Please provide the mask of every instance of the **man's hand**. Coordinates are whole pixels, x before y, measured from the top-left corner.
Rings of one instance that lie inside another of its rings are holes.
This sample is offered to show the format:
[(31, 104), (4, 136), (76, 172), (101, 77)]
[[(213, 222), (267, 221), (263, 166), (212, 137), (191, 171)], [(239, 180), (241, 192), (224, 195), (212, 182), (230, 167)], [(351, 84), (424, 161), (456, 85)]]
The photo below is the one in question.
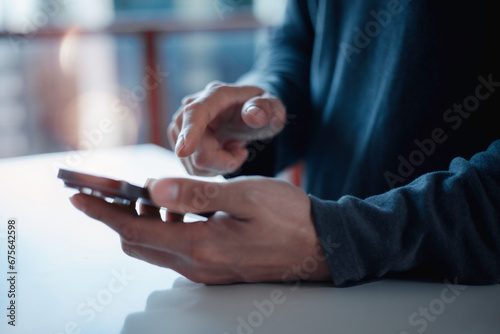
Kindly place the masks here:
[[(216, 212), (208, 220), (191, 223), (165, 222), (160, 219), (158, 212), (151, 212), (151, 207), (139, 215), (129, 208), (124, 208), (87, 195), (77, 194), (71, 200), (74, 206), (92, 218), (102, 221), (120, 234), (124, 252), (133, 257), (174, 270), (194, 281), (209, 284), (244, 282), (281, 281), (294, 279), (317, 280), (328, 280), (330, 274), (312, 221), (309, 197), (299, 188), (279, 180), (256, 177), (234, 179), (225, 183), (211, 183), (188, 179), (163, 179), (153, 182), (149, 187), (153, 201), (163, 207), (184, 213)], [(306, 262), (308, 268), (302, 268)]]
[(267, 139), (273, 137), (283, 129), (286, 117), (285, 108), (280, 100), (255, 86), (231, 85), (215, 82), (210, 84), (201, 92), (184, 98), (182, 105), (174, 115), (168, 130), (168, 137), (171, 145), (189, 173), (193, 175), (211, 176), (233, 172), (239, 168), (248, 157), (248, 151), (245, 146), (250, 141)]

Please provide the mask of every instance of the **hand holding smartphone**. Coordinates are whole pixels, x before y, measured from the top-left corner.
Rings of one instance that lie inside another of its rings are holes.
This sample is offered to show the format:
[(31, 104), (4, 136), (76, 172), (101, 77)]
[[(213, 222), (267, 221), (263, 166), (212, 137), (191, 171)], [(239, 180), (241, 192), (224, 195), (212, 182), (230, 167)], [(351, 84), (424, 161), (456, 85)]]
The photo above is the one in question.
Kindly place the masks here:
[[(90, 195), (112, 201), (113, 203), (117, 203), (127, 205), (137, 202), (160, 209), (156, 204), (152, 202), (149, 192), (147, 188), (134, 185), (122, 180), (118, 180), (74, 171), (65, 169), (59, 169), (58, 178), (63, 180), (66, 187), (73, 188), (84, 194)], [(213, 213), (199, 215), (190, 213), (180, 213), (164, 208), (168, 211), (183, 216), (187, 216), (189, 220), (196, 221), (205, 220)]]

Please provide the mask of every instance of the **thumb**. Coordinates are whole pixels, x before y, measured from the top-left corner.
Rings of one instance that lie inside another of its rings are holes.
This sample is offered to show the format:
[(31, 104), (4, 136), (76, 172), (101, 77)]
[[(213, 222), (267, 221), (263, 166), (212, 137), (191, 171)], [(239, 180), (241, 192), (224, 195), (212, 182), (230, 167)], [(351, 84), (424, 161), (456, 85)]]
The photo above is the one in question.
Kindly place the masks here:
[(249, 99), (243, 106), (241, 116), (246, 125), (250, 127), (250, 128), (259, 129), (267, 127), (275, 134), (281, 130), (285, 122), (286, 114), (285, 108), (282, 102), (276, 97), (268, 93), (264, 93), (263, 95)]
[(245, 123), (251, 128), (259, 129), (267, 125), (269, 121), (269, 112), (267, 112), (263, 109), (255, 104), (252, 104), (246, 108), (242, 112), (242, 118)]
[(192, 179), (172, 178), (166, 178), (155, 181), (148, 186), (152, 200), (159, 206), (182, 213), (201, 213), (221, 211), (225, 212), (238, 218), (243, 218), (249, 215), (248, 205), (245, 205), (246, 201), (243, 200), (245, 190), (242, 184), (237, 185), (230, 181), (221, 183), (201, 181)]

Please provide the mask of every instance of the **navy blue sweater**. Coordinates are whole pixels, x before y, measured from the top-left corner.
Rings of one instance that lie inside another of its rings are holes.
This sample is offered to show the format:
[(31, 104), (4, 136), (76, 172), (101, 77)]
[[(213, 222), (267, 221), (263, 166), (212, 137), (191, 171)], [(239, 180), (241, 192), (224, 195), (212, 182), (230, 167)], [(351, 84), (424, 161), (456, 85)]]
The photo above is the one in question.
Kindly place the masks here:
[(300, 160), (306, 162), (306, 189), (310, 196), (314, 221), (321, 241), (339, 244), (336, 248), (324, 247), (334, 284), (342, 286), (393, 275), (455, 280), (468, 284), (490, 284), (500, 282), (500, 140), (500, 124), (494, 117), (500, 115), (500, 54), (495, 49), (500, 41), (497, 20), (491, 1), (375, 0), (290, 0), (284, 23), (274, 34), (267, 52), (261, 55), (254, 71), (241, 80), (258, 84), (281, 98), (287, 108), (288, 123), (284, 131), (262, 150), (260, 145), (250, 146), (252, 159), (244, 167), (242, 173), (271, 175)]

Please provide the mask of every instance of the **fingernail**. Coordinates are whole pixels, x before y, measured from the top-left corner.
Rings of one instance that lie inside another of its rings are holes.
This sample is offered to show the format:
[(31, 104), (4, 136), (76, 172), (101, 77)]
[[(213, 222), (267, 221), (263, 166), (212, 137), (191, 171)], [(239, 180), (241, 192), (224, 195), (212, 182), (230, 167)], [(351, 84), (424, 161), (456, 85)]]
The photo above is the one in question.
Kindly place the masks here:
[[(174, 182), (169, 182), (165, 185), (165, 181), (159, 180), (160, 181), (154, 180), (148, 187), (152, 196), (156, 203), (161, 204), (165, 202), (169, 202), (176, 201), (178, 197), (179, 193), (179, 185)], [(158, 190), (157, 188), (160, 183), (160, 187)], [(163, 185), (161, 184), (163, 181)]]
[(185, 138), (184, 134), (183, 134), (179, 136), (176, 144), (175, 151), (176, 155), (179, 155), (181, 151), (182, 151), (185, 146)]
[(246, 109), (246, 113), (250, 115), (258, 121), (260, 122), (264, 122), (266, 119), (266, 114), (262, 109), (255, 106), (250, 106), (250, 107)]
[(171, 186), (169, 191), (170, 193), (169, 195), (172, 201), (173, 201), (177, 200), (179, 192), (179, 187), (177, 183), (173, 183)]

